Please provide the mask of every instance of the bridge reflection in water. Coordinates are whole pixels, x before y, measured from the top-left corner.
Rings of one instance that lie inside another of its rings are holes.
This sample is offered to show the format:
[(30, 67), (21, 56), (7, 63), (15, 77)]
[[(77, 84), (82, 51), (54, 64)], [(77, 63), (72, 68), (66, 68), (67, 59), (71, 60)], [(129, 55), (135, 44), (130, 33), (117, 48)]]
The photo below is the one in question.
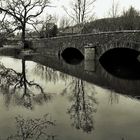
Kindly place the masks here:
[[(110, 89), (121, 94), (122, 94), (134, 97), (134, 98), (138, 98), (140, 95), (140, 87), (139, 89), (140, 81), (140, 75), (137, 71), (137, 73), (134, 72), (138, 70), (134, 68), (133, 69), (130, 62), (130, 67), (134, 70), (130, 72), (132, 73), (127, 73), (127, 71), (126, 70), (125, 79), (121, 74), (116, 73), (116, 76), (114, 72), (112, 73), (110, 72), (111, 70), (108, 72), (104, 67), (105, 64), (101, 65), (102, 64), (96, 61), (97, 60), (87, 61), (83, 61), (77, 65), (72, 65), (67, 63), (62, 59), (64, 58), (58, 59), (56, 56), (56, 58), (40, 56), (41, 55), (33, 55), (31, 59), (33, 61), (60, 71), (65, 73), (76, 77), (81, 79), (99, 86), (103, 87), (107, 89)], [(124, 69), (123, 71), (122, 69), (122, 73), (125, 73)], [(112, 65), (114, 64), (109, 64)], [(108, 71), (108, 66), (107, 69)]]
[[(140, 106), (139, 102), (140, 88), (139, 89), (140, 81), (137, 77), (137, 79), (129, 77), (122, 78), (122, 76), (114, 75), (107, 72), (97, 59), (88, 61), (84, 60), (78, 64), (74, 65), (66, 63), (62, 57), (49, 57), (37, 54), (33, 54), (30, 56), (24, 56), (19, 54), (13, 57), (21, 58), (19, 60), (5, 57), (1, 57), (0, 61), (4, 64), (4, 71), (8, 67), (15, 69), (20, 67), (23, 69), (19, 72), (19, 78), (18, 78), (21, 82), (21, 88), (25, 89), (27, 85), (28, 87), (27, 91), (21, 90), (24, 92), (9, 93), (6, 91), (1, 92), (0, 97), (2, 97), (2, 93), (8, 103), (9, 115), (7, 115), (7, 112), (3, 106), (3, 100), (4, 99), (0, 98), (0, 103), (2, 112), (0, 120), (2, 125), (0, 127), (0, 135), (7, 136), (7, 130), (11, 130), (9, 136), (11, 136), (11, 134), (15, 134), (12, 125), (9, 126), (9, 122), (13, 124), (13, 118), (19, 114), (23, 116), (20, 120), (23, 122), (26, 122), (26, 120), (22, 121), (24, 117), (27, 118), (32, 118), (33, 122), (35, 118), (42, 118), (41, 115), (44, 114), (51, 114), (53, 119), (51, 120), (56, 120), (56, 126), (50, 130), (46, 129), (43, 131), (52, 132), (46, 134), (54, 134), (51, 136), (59, 136), (54, 138), (62, 140), (86, 140), (84, 139), (93, 140), (94, 137), (97, 140), (107, 139), (120, 140), (129, 138), (132, 139), (139, 140), (139, 125), (135, 125), (140, 121), (139, 117), (140, 113), (138, 109)], [(33, 87), (28, 86), (28, 83), (38, 86), (38, 93), (33, 94), (36, 90), (34, 92)], [(29, 102), (32, 107), (25, 106), (25, 101), (29, 101), (27, 97), (30, 97), (31, 102)], [(23, 76), (23, 80), (22, 82), (20, 76)], [(39, 132), (41, 131), (41, 128), (39, 128)], [(29, 129), (29, 133), (27, 134), (31, 134)], [(18, 98), (22, 97), (21, 100)], [(40, 92), (43, 90), (45, 92)], [(66, 130), (64, 133), (64, 129)]]
[(139, 80), (140, 78), (140, 60), (139, 62), (138, 58), (140, 54), (140, 52), (137, 51), (132, 49), (126, 48), (115, 48), (117, 49), (112, 49), (108, 51), (104, 54), (103, 54), (99, 60), (100, 60), (100, 62), (106, 70), (114, 75), (119, 77), (121, 78), (133, 80)]

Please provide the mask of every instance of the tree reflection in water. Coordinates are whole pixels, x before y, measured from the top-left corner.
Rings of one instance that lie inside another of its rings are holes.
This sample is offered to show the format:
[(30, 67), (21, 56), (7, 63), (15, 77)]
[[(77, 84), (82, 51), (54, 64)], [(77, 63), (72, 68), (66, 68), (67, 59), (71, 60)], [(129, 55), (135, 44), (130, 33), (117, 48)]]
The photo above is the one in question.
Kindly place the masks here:
[(14, 134), (8, 137), (7, 140), (54, 140), (56, 136), (57, 135), (49, 134), (49, 130), (47, 130), (53, 126), (55, 126), (55, 122), (49, 119), (48, 120), (48, 116), (47, 114), (45, 115), (41, 118), (31, 119), (27, 118), (29, 119), (24, 119), (23, 117), (19, 115), (20, 116), (15, 117), (16, 123), (16, 127), (17, 129), (16, 134)]
[(94, 129), (93, 114), (96, 112), (97, 102), (94, 96), (95, 95), (95, 91), (93, 86), (89, 88), (89, 84), (85, 84), (87, 83), (79, 79), (73, 78), (72, 77), (60, 72), (54, 70), (45, 66), (44, 66), (37, 64), (35, 69), (35, 73), (38, 75), (39, 75), (47, 81), (51, 81), (55, 83), (56, 83), (60, 80), (63, 80), (67, 86), (65, 88), (62, 93), (63, 97), (64, 95), (68, 95), (70, 100), (72, 103), (71, 107), (69, 108), (67, 113), (71, 115), (70, 116), (73, 121), (72, 125), (77, 129), (81, 129), (85, 132), (89, 133), (90, 132)]
[(119, 97), (121, 97), (117, 94), (113, 92), (115, 91), (111, 91), (109, 94), (109, 104), (113, 105), (114, 104), (118, 104), (119, 102)]
[(36, 74), (40, 76), (40, 77), (46, 81), (50, 81), (51, 82), (56, 83), (60, 80), (62, 80), (66, 82), (69, 76), (63, 73), (57, 71), (48, 67), (38, 64), (36, 64), (35, 71), (34, 70), (35, 74)]
[(79, 79), (73, 78), (73, 79), (69, 85), (63, 90), (62, 95), (64, 95), (69, 94), (69, 98), (72, 103), (71, 107), (68, 109), (68, 113), (73, 121), (72, 126), (73, 126), (77, 129), (82, 129), (83, 131), (88, 133), (94, 130), (94, 120), (93, 116), (97, 109), (97, 102), (94, 96), (95, 94), (94, 86), (93, 88), (89, 87), (87, 83)]
[(21, 73), (17, 72), (13, 69), (9, 68), (7, 68), (2, 64), (0, 64), (0, 89), (3, 94), (5, 98), (5, 103), (7, 107), (8, 107), (10, 103), (12, 98), (14, 97), (14, 102), (18, 105), (22, 105), (26, 107), (27, 108), (33, 109), (33, 102), (36, 104), (42, 104), (45, 102), (46, 102), (51, 99), (51, 95), (48, 94), (44, 92), (43, 88), (38, 84), (33, 81), (28, 81), (26, 77), (25, 59), (23, 57), (22, 62), (22, 71)]

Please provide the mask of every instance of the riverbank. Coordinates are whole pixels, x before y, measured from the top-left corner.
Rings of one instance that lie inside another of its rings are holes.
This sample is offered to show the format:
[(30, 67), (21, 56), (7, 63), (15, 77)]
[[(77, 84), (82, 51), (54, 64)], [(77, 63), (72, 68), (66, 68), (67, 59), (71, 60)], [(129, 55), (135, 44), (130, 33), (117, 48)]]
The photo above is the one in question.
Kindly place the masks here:
[(0, 50), (0, 55), (4, 55), (13, 56), (14, 55), (15, 56), (19, 54), (21, 52), (22, 48), (18, 46), (3, 46), (5, 47), (1, 47)]
[(0, 48), (0, 55), (4, 56), (3, 55), (9, 56), (13, 56), (17, 58), (18, 56), (19, 58), (23, 56), (27, 56), (28, 54), (28, 56), (33, 54), (34, 52), (35, 54), (35, 51), (31, 49), (23, 49), (22, 47), (14, 45), (13, 46), (9, 45), (10, 46), (5, 46)]

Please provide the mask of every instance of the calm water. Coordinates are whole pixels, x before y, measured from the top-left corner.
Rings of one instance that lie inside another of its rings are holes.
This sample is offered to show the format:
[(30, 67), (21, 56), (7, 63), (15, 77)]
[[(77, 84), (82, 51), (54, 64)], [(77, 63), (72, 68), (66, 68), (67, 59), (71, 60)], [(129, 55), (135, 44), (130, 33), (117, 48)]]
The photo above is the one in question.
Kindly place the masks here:
[(62, 61), (58, 61), (57, 63), (52, 63), (56, 60), (50, 60), (45, 58), (35, 57), (37, 56), (31, 58), (32, 61), (27, 61), (24, 59), (19, 59), (1, 56), (0, 59), (0, 111), (1, 112), (0, 119), (0, 136), (2, 140), (9, 138), (9, 140), (30, 140), (34, 139), (43, 140), (47, 139), (52, 140), (104, 140), (140, 140), (140, 132), (139, 134), (140, 126), (140, 102), (138, 98), (139, 88), (139, 81), (137, 80), (133, 81), (121, 79), (108, 74), (104, 71), (97, 71), (98, 63), (94, 64), (90, 68), (88, 63), (83, 62), (78, 66), (69, 65)]

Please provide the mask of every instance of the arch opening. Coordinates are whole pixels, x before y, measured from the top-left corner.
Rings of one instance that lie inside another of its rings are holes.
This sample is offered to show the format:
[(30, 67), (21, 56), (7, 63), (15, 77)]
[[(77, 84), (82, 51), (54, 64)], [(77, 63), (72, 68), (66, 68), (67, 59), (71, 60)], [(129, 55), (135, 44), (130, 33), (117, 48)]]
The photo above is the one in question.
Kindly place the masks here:
[(115, 48), (106, 52), (101, 56), (99, 60), (101, 64), (104, 68), (107, 71), (113, 75), (119, 77), (119, 78), (128, 79), (134, 79), (132, 80), (140, 79), (140, 61), (138, 59), (139, 54), (140, 56), (140, 52), (137, 51), (132, 49), (126, 48)]
[(83, 55), (78, 49), (74, 48), (66, 48), (62, 53), (61, 55), (62, 57), (67, 63), (75, 65), (81, 63), (83, 61), (84, 57)]

